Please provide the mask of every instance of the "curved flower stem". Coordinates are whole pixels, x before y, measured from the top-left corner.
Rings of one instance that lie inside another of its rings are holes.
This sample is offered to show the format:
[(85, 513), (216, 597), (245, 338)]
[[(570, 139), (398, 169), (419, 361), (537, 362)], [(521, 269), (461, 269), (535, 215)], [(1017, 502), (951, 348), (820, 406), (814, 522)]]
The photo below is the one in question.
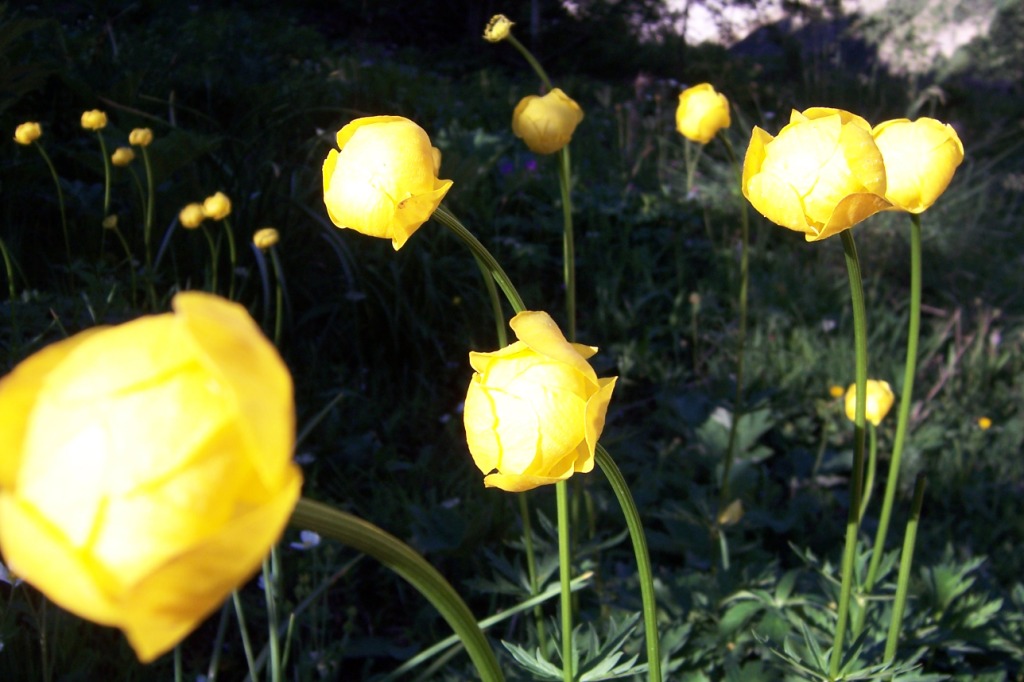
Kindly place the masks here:
[(644, 620), (648, 669), (650, 682), (661, 682), (662, 678), (661, 668), (660, 645), (652, 570), (647, 544), (640, 516), (628, 486), (621, 472), (606, 449), (599, 442), (596, 447), (596, 463), (609, 482), (624, 514), (632, 542), (638, 570)]
[(12, 306), (12, 316), (13, 314), (13, 306), (16, 296), (16, 289), (15, 285), (13, 264), (5, 242), (0, 237), (0, 254), (4, 262), (5, 269), (8, 279), (8, 287), (9, 295)]
[(275, 275), (275, 319), (273, 335), (274, 344), (279, 347), (281, 338), (284, 314), (284, 309), (283, 302), (285, 285), (283, 269), (276, 251), (272, 245), (269, 250), (271, 262)]
[(280, 682), (282, 670), (281, 650), (278, 632), (279, 617), (277, 607), (278, 603), (277, 594), (278, 585), (277, 581), (280, 574), (280, 566), (276, 546), (271, 548), (270, 555), (264, 559), (262, 566), (262, 573), (269, 624), (268, 628), (270, 663), (270, 677), (273, 682)]
[(856, 394), (854, 452), (845, 545), (842, 561), (842, 577), (836, 627), (830, 661), (830, 678), (835, 679), (839, 676), (853, 584), (860, 504), (863, 484), (867, 370), (868, 357), (867, 348), (866, 314), (860, 265), (854, 240), (850, 229), (840, 232), (849, 278), (854, 325), (856, 368)]
[(571, 556), (569, 518), (569, 498), (567, 481), (561, 480), (556, 483), (556, 494), (559, 560), (561, 591), (561, 650), (563, 677), (564, 682), (574, 682), (573, 660), (573, 611), (571, 585)]
[[(864, 485), (863, 495), (861, 500), (858, 517), (858, 523), (862, 522), (863, 517), (871, 499), (874, 482), (876, 477), (878, 440), (877, 427), (871, 424), (869, 430), (869, 450), (867, 468), (867, 476)], [(855, 637), (859, 632), (859, 627), (855, 627), (854, 631)], [(863, 614), (864, 609), (860, 610)]]
[(72, 259), (71, 253), (70, 240), (67, 223), (65, 204), (60, 180), (53, 163), (50, 157), (43, 146), (37, 141), (32, 144), (34, 144), (48, 166), (56, 186), (66, 250), (69, 267)]
[(510, 32), (505, 39), (516, 48), (526, 60), (534, 70), (542, 82), (546, 90), (550, 91), (553, 88), (551, 82), (543, 68), (540, 64), (526, 48)]
[(572, 213), (571, 188), (571, 171), (569, 147), (567, 145), (559, 151), (559, 181), (563, 212), (563, 249), (564, 281), (566, 292), (567, 320), (567, 337), (570, 342), (576, 342), (576, 287), (574, 233)]
[(214, 242), (213, 238), (205, 224), (199, 226), (209, 246), (211, 258), (211, 274), (210, 293), (217, 293), (217, 263), (219, 254), (216, 243)]
[(407, 581), (429, 600), (462, 640), (481, 679), (487, 682), (503, 682), (504, 677), (493, 651), (466, 604), (446, 579), (418, 553), (407, 545), (378, 527), (362, 519), (324, 504), (303, 498), (297, 504), (291, 518), (292, 526), (316, 531), (322, 535), (339, 541), (374, 558)]
[[(730, 476), (735, 457), (735, 450), (739, 423), (743, 413), (743, 395), (744, 361), (747, 315), (749, 276), (749, 229), (748, 202), (741, 201), (741, 220), (740, 284), (738, 298), (739, 318), (736, 345), (737, 362), (736, 369), (736, 386), (733, 411), (721, 481), (718, 512), (722, 512), (730, 502)], [(723, 135), (718, 135), (726, 150), (734, 169), (738, 183), (742, 183), (742, 170), (729, 140)]]
[(235, 242), (231, 225), (227, 218), (224, 218), (223, 223), (228, 242), (229, 250), (230, 267), (229, 276), (229, 287), (228, 300), (234, 300), (235, 286), (235, 272), (237, 264), (237, 258)]
[(921, 227), (919, 214), (911, 214), (911, 274), (909, 322), (904, 380), (892, 453), (880, 517), (868, 570), (863, 589), (868, 593), (874, 587), (883, 553), (897, 487), (902, 454), (908, 427), (916, 369), (920, 323), (922, 278)]
[(493, 256), (471, 232), (443, 205), (437, 208), (432, 215), (459, 237), (484, 264), (497, 284), (502, 290), (514, 311), (518, 313), (526, 309), (520, 296), (509, 278)]
[(124, 250), (130, 272), (131, 292), (131, 300), (134, 306), (135, 296), (137, 286), (135, 268), (133, 264), (133, 255), (129, 244), (117, 225), (115, 225), (109, 229), (115, 233)]
[(105, 218), (109, 211), (111, 188), (111, 169), (110, 162), (104, 138), (101, 132), (97, 129), (96, 133), (99, 140), (104, 167), (104, 192), (103, 217)]
[(886, 644), (883, 662), (888, 663), (892, 662), (895, 657), (899, 634), (905, 609), (917, 531), (922, 508), (926, 479), (922, 472), (916, 479), (911, 514), (907, 524), (901, 557), (894, 603)]
[(474, 254), (474, 258), (481, 272), (492, 310), (496, 327), (496, 333), (498, 344), (498, 348), (503, 348), (508, 345), (506, 327), (500, 299), (499, 299), (495, 282), (487, 265), (480, 257)]
[(243, 644), (243, 648), (249, 671), (249, 678), (254, 682), (259, 682), (258, 671), (253, 653), (253, 648), (249, 636), (239, 592), (237, 590), (232, 593), (232, 598)]
[(155, 191), (151, 164), (148, 155), (147, 147), (142, 146), (141, 150), (145, 166), (147, 183), (147, 198), (145, 207), (144, 228), (144, 237), (145, 259), (147, 269), (152, 266), (151, 240), (151, 235), (154, 212), (155, 196)]

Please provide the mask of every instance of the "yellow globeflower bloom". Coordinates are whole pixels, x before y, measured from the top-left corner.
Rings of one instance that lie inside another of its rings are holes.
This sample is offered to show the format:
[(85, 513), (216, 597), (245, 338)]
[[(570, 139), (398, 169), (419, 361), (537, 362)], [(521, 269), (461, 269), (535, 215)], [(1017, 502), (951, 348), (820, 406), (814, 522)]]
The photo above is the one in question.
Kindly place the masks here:
[(81, 126), (85, 129), (97, 131), (106, 127), (108, 121), (106, 113), (98, 109), (94, 109), (83, 113), (81, 117)]
[(280, 357), (242, 306), (205, 293), (187, 292), (174, 296), (172, 313), (144, 317), (119, 326), (90, 330), (54, 344), (26, 359), (0, 382), (0, 546), (6, 565), (60, 606), (88, 620), (122, 629), (141, 661), (148, 662), (175, 646), (223, 602), (226, 596), (252, 576), (283, 529), (300, 494), (302, 475), (290, 458), (295, 435), (292, 379)]
[(17, 126), (14, 137), (15, 141), (19, 144), (24, 145), (30, 145), (42, 136), (42, 130), (39, 122), (26, 122)]
[(523, 311), (509, 322), (519, 341), (492, 353), (470, 352), (470, 364), (475, 369), (464, 405), (464, 421), (470, 453), (484, 476), (485, 486), (518, 492), (567, 479), (575, 472), (586, 473), (594, 467), (595, 448), (604, 426), (606, 412), (617, 378), (598, 379), (587, 359), (597, 352), (596, 348), (569, 343), (547, 312)]
[(230, 199), (222, 192), (219, 191), (205, 199), (202, 205), (205, 217), (217, 221), (221, 220), (227, 217), (231, 212), (232, 205)]
[(151, 145), (153, 138), (153, 131), (149, 128), (134, 128), (129, 135), (129, 143), (134, 146), (140, 146), (145, 147)]
[(992, 420), (988, 416), (983, 416), (978, 418), (977, 423), (978, 427), (982, 430), (988, 430), (993, 424)]
[(701, 144), (706, 144), (712, 140), (720, 129), (729, 127), (731, 123), (729, 103), (725, 96), (715, 91), (712, 85), (703, 83), (687, 89), (680, 93), (676, 116), (677, 131), (688, 139)]
[[(867, 392), (866, 405), (866, 420), (877, 427), (891, 409), (894, 402), (894, 394), (887, 381), (868, 379), (866, 387)], [(845, 411), (849, 420), (855, 421), (857, 392), (855, 383), (849, 386), (846, 392), (845, 403)]]
[(492, 17), (485, 28), (483, 36), (485, 40), (494, 43), (500, 42), (508, 37), (514, 23), (505, 16), (506, 15), (498, 14)]
[(183, 208), (179, 213), (179, 221), (183, 228), (190, 229), (198, 228), (206, 217), (203, 204), (197, 203), (190, 203)]
[(576, 127), (584, 117), (582, 109), (559, 88), (555, 88), (543, 96), (530, 95), (523, 98), (518, 104), (513, 112), (512, 127), (514, 134), (526, 143), (530, 150), (538, 154), (551, 154), (557, 152), (569, 143)]
[(256, 247), (262, 251), (265, 251), (278, 243), (279, 239), (279, 233), (274, 227), (264, 227), (253, 234), (253, 242)]
[(118, 166), (122, 167), (127, 166), (134, 160), (135, 156), (134, 151), (129, 147), (118, 147), (111, 156), (111, 162), (114, 166)]
[(886, 177), (882, 155), (872, 138), (870, 126), (863, 118), (842, 110), (813, 107), (802, 113), (793, 111), (790, 123), (774, 138), (759, 127), (754, 128), (744, 162), (742, 184), (743, 194), (757, 210), (770, 220), (786, 228), (804, 233), (807, 241), (821, 240), (847, 229), (877, 212), (892, 207), (885, 199)]
[(331, 149), (323, 165), (324, 202), (332, 222), (340, 228), (349, 228), (370, 236), (391, 239), (395, 250), (400, 249), (414, 232), (430, 218), (451, 186), (453, 181), (439, 179), (440, 152), (432, 146), (428, 135), (420, 126), (407, 118), (396, 116), (377, 116), (357, 119), (343, 127), (337, 134), (338, 149)]
[(964, 148), (956, 132), (951, 126), (931, 118), (921, 118), (914, 121), (899, 119), (886, 121), (873, 128), (874, 140), (883, 157), (887, 181), (886, 199), (899, 209), (916, 214), (928, 209), (947, 188), (957, 168), (964, 158)]
[(829, 387), (829, 393), (832, 398), (839, 398), (844, 396), (845, 392), (844, 388), (839, 385), (833, 385)]

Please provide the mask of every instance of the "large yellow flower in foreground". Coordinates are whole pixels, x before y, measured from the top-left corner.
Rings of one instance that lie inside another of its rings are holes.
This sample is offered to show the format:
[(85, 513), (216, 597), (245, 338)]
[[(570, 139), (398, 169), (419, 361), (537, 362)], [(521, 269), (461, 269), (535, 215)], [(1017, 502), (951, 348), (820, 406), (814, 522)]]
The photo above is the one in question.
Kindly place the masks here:
[(774, 138), (759, 127), (754, 128), (744, 162), (742, 184), (743, 194), (757, 210), (770, 220), (786, 228), (804, 233), (807, 241), (821, 240), (847, 229), (877, 212), (892, 207), (885, 198), (886, 176), (882, 155), (872, 138), (871, 127), (863, 118), (842, 110), (813, 107), (802, 113), (793, 110), (790, 123)]
[(538, 154), (551, 154), (560, 150), (569, 143), (576, 128), (584, 117), (584, 113), (577, 103), (569, 97), (559, 88), (555, 88), (543, 96), (530, 95), (523, 98), (516, 107), (513, 113), (512, 128), (515, 135), (523, 139), (530, 150)]
[(873, 138), (883, 157), (887, 181), (886, 199), (899, 209), (913, 213), (921, 213), (932, 205), (945, 190), (951, 181), (955, 171), (964, 158), (964, 148), (956, 132), (951, 126), (931, 118), (921, 118), (914, 121), (899, 119), (882, 122), (873, 129)]
[[(889, 383), (883, 380), (868, 379), (866, 386), (866, 420), (877, 427), (890, 410), (894, 402), (894, 395)], [(849, 420), (855, 421), (856, 415), (856, 405), (857, 391), (855, 382), (848, 387), (845, 398), (845, 411)]]
[(401, 248), (413, 233), (434, 213), (453, 181), (438, 179), (440, 152), (432, 146), (428, 135), (420, 126), (407, 118), (396, 116), (378, 116), (357, 119), (342, 128), (337, 135), (338, 150), (331, 149), (323, 165), (324, 202), (332, 222), (340, 228), (349, 228), (370, 236), (392, 239), (394, 250)]
[(606, 412), (617, 378), (598, 379), (587, 359), (596, 354), (597, 348), (569, 343), (547, 312), (524, 311), (515, 316), (510, 324), (519, 340), (505, 348), (491, 353), (470, 352), (470, 363), (476, 372), (472, 378), (464, 406), (464, 419), (469, 449), (476, 464), (485, 476), (484, 485), (514, 492), (523, 491), (569, 478), (575, 472), (585, 473), (593, 470), (596, 445), (604, 426)]
[(729, 127), (731, 123), (728, 99), (717, 91), (708, 83), (703, 83), (687, 89), (680, 93), (676, 114), (676, 123), (678, 132), (691, 141), (703, 144), (710, 142), (721, 129)]
[(0, 547), (8, 567), (62, 607), (88, 620), (122, 629), (141, 661), (149, 661), (173, 647), (218, 607), (225, 597), (253, 574), (282, 531), (300, 494), (301, 474), (290, 458), (295, 433), (292, 380), (281, 358), (241, 306), (208, 294), (192, 292), (175, 296), (173, 313), (144, 317), (119, 326), (83, 332), (35, 353), (0, 381)]

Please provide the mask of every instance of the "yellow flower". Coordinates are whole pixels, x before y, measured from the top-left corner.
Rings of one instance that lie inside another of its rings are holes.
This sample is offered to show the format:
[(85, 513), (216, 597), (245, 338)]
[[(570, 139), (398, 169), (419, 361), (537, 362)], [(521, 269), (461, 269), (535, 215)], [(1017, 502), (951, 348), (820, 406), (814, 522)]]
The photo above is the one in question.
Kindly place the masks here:
[(204, 200), (202, 206), (205, 217), (217, 221), (221, 220), (227, 217), (231, 212), (232, 205), (230, 199), (223, 193), (218, 191)]
[(153, 131), (149, 128), (134, 128), (129, 135), (129, 142), (131, 145), (145, 147), (151, 145), (153, 138)]
[(274, 227), (264, 227), (253, 234), (253, 242), (256, 247), (262, 251), (265, 251), (278, 243), (279, 239), (279, 233)]
[(85, 129), (98, 131), (106, 127), (108, 121), (106, 113), (98, 109), (94, 109), (83, 113), (81, 117), (81, 126)]
[(555, 88), (543, 96), (530, 95), (523, 98), (516, 107), (513, 113), (512, 128), (515, 135), (523, 139), (531, 151), (540, 154), (551, 154), (557, 152), (569, 143), (576, 127), (582, 121), (584, 114), (581, 108), (559, 88)]
[(703, 83), (687, 89), (680, 93), (676, 116), (677, 131), (688, 139), (701, 144), (706, 144), (711, 141), (720, 129), (729, 127), (731, 123), (729, 103), (725, 96), (716, 92), (711, 84)]
[(470, 352), (470, 363), (475, 371), (468, 390), (464, 408), (464, 420), (470, 452), (477, 466), (485, 475), (484, 486), (517, 492), (567, 479), (575, 472), (586, 473), (593, 469), (596, 445), (604, 426), (606, 412), (617, 378), (599, 379), (587, 359), (596, 353), (596, 348), (569, 343), (547, 312), (523, 311), (509, 322), (519, 340), (504, 349), (489, 353)]
[(500, 42), (508, 37), (514, 23), (508, 19), (505, 15), (497, 14), (492, 17), (485, 28), (483, 36), (485, 40), (494, 43)]
[[(867, 392), (866, 407), (866, 420), (877, 427), (892, 407), (894, 400), (894, 395), (887, 381), (868, 379), (866, 387)], [(857, 393), (856, 384), (851, 384), (846, 391), (845, 404), (846, 415), (851, 421), (855, 421), (856, 409), (856, 399)]]
[(26, 122), (17, 126), (14, 137), (15, 141), (19, 144), (24, 145), (30, 145), (42, 136), (42, 130), (39, 122)]
[(742, 184), (743, 194), (757, 210), (770, 220), (786, 228), (804, 233), (807, 241), (821, 240), (847, 229), (877, 212), (892, 207), (885, 199), (886, 179), (882, 155), (872, 138), (870, 125), (861, 117), (838, 109), (812, 108), (802, 113), (794, 111), (790, 121), (775, 138), (759, 127), (754, 128), (744, 162)]
[(127, 166), (134, 160), (135, 156), (134, 151), (129, 147), (118, 147), (111, 156), (111, 161), (113, 165), (122, 167)]
[(101, 224), (104, 229), (116, 230), (118, 226), (118, 218), (117, 214), (111, 214), (104, 218)]
[(332, 222), (340, 228), (349, 228), (370, 236), (391, 239), (395, 250), (400, 249), (414, 232), (432, 215), (451, 186), (453, 181), (438, 179), (440, 152), (432, 146), (428, 135), (420, 126), (407, 118), (396, 116), (377, 116), (357, 119), (343, 127), (337, 134), (338, 150), (331, 149), (323, 165), (324, 202)]
[(977, 423), (978, 427), (982, 430), (987, 430), (991, 427), (993, 423), (990, 418), (986, 416), (982, 416), (977, 419)]
[(97, 623), (118, 627), (125, 633), (140, 660), (148, 662), (174, 646), (220, 605), (228, 594), (252, 576), (286, 524), (300, 492), (302, 475), (290, 458), (295, 434), (292, 380), (279, 355), (241, 306), (208, 294), (187, 291), (174, 297), (172, 313), (144, 317), (120, 326), (90, 330), (54, 344), (23, 361), (0, 384), (0, 545), (9, 567), (64, 609)]
[(197, 203), (190, 203), (183, 208), (179, 213), (179, 221), (183, 228), (190, 229), (198, 228), (206, 217), (204, 210), (203, 204)]
[(957, 168), (964, 158), (963, 146), (956, 132), (951, 126), (931, 118), (921, 118), (914, 121), (903, 119), (890, 120), (877, 125), (873, 130), (874, 140), (883, 157), (887, 181), (886, 199), (899, 209), (912, 213), (920, 213), (930, 207), (947, 188)]
[(839, 385), (833, 385), (829, 387), (829, 395), (833, 398), (839, 398), (841, 397), (846, 393), (843, 387)]

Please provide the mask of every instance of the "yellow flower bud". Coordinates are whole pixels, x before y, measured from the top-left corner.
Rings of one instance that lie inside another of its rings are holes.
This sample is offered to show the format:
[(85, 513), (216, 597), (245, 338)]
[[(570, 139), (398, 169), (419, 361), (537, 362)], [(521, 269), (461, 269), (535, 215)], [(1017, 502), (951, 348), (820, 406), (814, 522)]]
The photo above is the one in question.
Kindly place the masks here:
[(538, 154), (551, 154), (557, 152), (569, 143), (576, 127), (584, 117), (582, 109), (559, 88), (555, 88), (543, 96), (530, 95), (523, 98), (513, 111), (512, 130), (517, 137), (522, 138), (530, 150)]
[(833, 385), (829, 387), (829, 395), (833, 398), (839, 398), (844, 396), (845, 392), (844, 388), (839, 385)]
[(227, 217), (231, 212), (232, 205), (230, 199), (222, 192), (218, 192), (206, 198), (203, 203), (203, 211), (206, 218), (217, 221), (221, 220)]
[(945, 190), (951, 181), (955, 171), (964, 158), (963, 146), (956, 132), (951, 126), (930, 118), (920, 118), (913, 122), (908, 119), (899, 119), (882, 122), (873, 129), (874, 140), (883, 157), (887, 181), (886, 199), (899, 209), (912, 213), (921, 213), (932, 205)]
[(39, 122), (26, 122), (17, 126), (14, 137), (15, 141), (19, 144), (24, 145), (30, 145), (42, 136), (42, 130)]
[(706, 144), (711, 141), (720, 129), (729, 127), (731, 123), (729, 103), (725, 96), (716, 92), (711, 84), (703, 83), (687, 89), (680, 93), (676, 116), (677, 131), (688, 139), (701, 144)]
[(176, 645), (255, 572), (284, 527), (300, 494), (302, 476), (290, 457), (295, 435), (292, 379), (280, 357), (242, 306), (208, 294), (188, 291), (174, 296), (172, 313), (144, 317), (119, 326), (90, 330), (53, 344), (24, 361), (0, 382), (0, 544), (9, 567), (62, 608), (94, 622), (122, 629), (140, 660), (147, 663)]
[(135, 156), (134, 151), (129, 147), (118, 147), (111, 156), (111, 163), (115, 166), (123, 167), (129, 165), (134, 160)]
[(576, 472), (587, 473), (594, 467), (595, 448), (604, 426), (606, 412), (617, 378), (599, 379), (587, 360), (597, 352), (596, 348), (569, 343), (547, 312), (523, 311), (509, 322), (519, 340), (507, 347), (491, 353), (470, 352), (470, 363), (475, 371), (468, 390), (464, 408), (464, 421), (469, 449), (477, 467), (484, 473), (484, 486), (519, 492), (566, 479)]
[(451, 186), (452, 180), (440, 180), (437, 176), (441, 153), (432, 146), (428, 135), (420, 126), (407, 118), (395, 116), (378, 116), (357, 119), (342, 128), (336, 136), (339, 149), (330, 151), (323, 165), (324, 202), (331, 220), (337, 227), (352, 229), (370, 236), (391, 239), (395, 250), (400, 249), (414, 232), (430, 218)]
[(98, 131), (106, 127), (108, 121), (106, 113), (98, 109), (94, 109), (83, 113), (81, 117), (81, 126), (85, 129)]
[(804, 233), (807, 241), (821, 240), (847, 229), (877, 212), (892, 207), (885, 199), (886, 179), (882, 155), (872, 138), (870, 125), (862, 118), (840, 109), (811, 108), (802, 113), (794, 111), (790, 121), (775, 138), (759, 127), (755, 127), (745, 158), (742, 177), (743, 194), (757, 210), (770, 220), (786, 228)]
[[(894, 394), (887, 381), (868, 379), (866, 386), (867, 396), (866, 401), (866, 420), (877, 427), (891, 409), (894, 402)], [(845, 403), (845, 411), (849, 420), (855, 421), (857, 392), (855, 383), (849, 386), (846, 392)]]
[(117, 214), (111, 214), (104, 218), (101, 224), (104, 229), (116, 230), (118, 226), (118, 218)]
[(485, 40), (494, 43), (500, 42), (508, 37), (514, 23), (508, 19), (505, 15), (497, 14), (492, 17), (485, 28), (483, 36)]
[(153, 131), (149, 128), (134, 128), (129, 135), (129, 143), (134, 146), (138, 146), (145, 147), (151, 145), (153, 138)]
[(988, 416), (983, 416), (978, 418), (977, 423), (978, 427), (982, 430), (988, 430), (993, 424), (992, 420)]
[(190, 203), (183, 208), (179, 213), (179, 221), (183, 228), (190, 229), (198, 228), (206, 217), (204, 210), (203, 204), (197, 203)]
[(253, 242), (256, 247), (262, 251), (265, 251), (278, 243), (279, 239), (279, 233), (274, 227), (264, 227), (253, 234)]

